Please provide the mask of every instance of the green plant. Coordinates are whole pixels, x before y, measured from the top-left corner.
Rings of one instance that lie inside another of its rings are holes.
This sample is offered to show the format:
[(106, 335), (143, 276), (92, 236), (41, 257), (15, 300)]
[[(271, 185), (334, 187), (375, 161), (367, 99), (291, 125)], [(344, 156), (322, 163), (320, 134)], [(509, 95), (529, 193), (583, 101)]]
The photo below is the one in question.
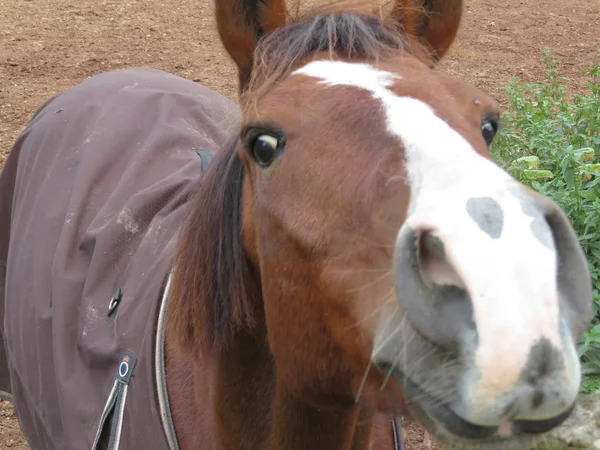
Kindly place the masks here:
[(594, 318), (578, 347), (583, 366), (584, 380), (583, 390), (598, 390), (600, 386), (600, 65), (585, 69), (582, 74), (588, 78), (586, 85), (587, 94), (568, 97), (565, 93), (565, 80), (557, 73), (555, 56), (548, 49), (543, 57), (547, 68), (545, 81), (529, 83), (513, 81), (505, 88), (510, 104), (503, 118), (503, 128), (494, 145), (493, 152), (495, 159), (515, 177), (539, 192), (553, 198), (567, 214), (580, 238), (581, 245), (587, 255), (594, 293)]

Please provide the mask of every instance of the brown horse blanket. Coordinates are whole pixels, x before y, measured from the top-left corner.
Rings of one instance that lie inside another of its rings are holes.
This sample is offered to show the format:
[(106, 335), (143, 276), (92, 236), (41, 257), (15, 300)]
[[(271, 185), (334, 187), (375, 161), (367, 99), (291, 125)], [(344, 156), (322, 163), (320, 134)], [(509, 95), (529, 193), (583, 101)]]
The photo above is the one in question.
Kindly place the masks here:
[(241, 118), (237, 105), (210, 89), (167, 73), (150, 69), (131, 69), (100, 74), (52, 98), (38, 110), (17, 141), (0, 175), (0, 339), (0, 390), (13, 394), (19, 421), (33, 449), (91, 450), (107, 414), (113, 412), (104, 432), (120, 450), (169, 448), (161, 417), (169, 414), (158, 405), (161, 387), (160, 350), (156, 337), (158, 316), (179, 229), (188, 211), (189, 200), (206, 167), (207, 156), (197, 149), (217, 150), (226, 146), (229, 136), (234, 135)]

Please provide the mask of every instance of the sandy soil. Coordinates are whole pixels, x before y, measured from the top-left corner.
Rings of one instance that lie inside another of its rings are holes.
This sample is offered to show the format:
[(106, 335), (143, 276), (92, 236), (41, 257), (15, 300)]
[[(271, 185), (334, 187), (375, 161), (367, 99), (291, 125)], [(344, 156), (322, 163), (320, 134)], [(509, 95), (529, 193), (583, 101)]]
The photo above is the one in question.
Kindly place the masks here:
[[(210, 0), (167, 0), (160, 2), (132, 0), (0, 0), (0, 167), (18, 134), (37, 107), (50, 96), (99, 72), (134, 66), (147, 66), (163, 69), (206, 85), (233, 99), (236, 95), (235, 70), (224, 53), (215, 30)], [(501, 88), (514, 76), (524, 80), (540, 80), (545, 69), (541, 60), (544, 47), (551, 47), (560, 57), (559, 71), (573, 80), (567, 82), (573, 92), (582, 88), (581, 68), (600, 63), (600, 2), (596, 0), (558, 1), (554, 0), (465, 0), (467, 4), (461, 31), (451, 53), (440, 68), (465, 79), (491, 93), (504, 105), (505, 101)], [(8, 403), (0, 401), (0, 449), (25, 450), (29, 448), (19, 430), (12, 407)], [(416, 425), (407, 423), (409, 450), (425, 449), (422, 432)]]

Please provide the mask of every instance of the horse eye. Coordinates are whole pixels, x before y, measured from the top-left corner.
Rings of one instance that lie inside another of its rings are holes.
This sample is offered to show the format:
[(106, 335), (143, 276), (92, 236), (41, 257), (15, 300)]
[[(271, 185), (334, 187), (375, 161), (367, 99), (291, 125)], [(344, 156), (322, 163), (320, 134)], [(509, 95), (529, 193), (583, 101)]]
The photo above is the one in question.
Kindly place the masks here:
[(266, 166), (270, 165), (274, 158), (279, 145), (278, 139), (273, 136), (266, 134), (262, 134), (257, 137), (252, 144), (251, 148), (254, 159), (261, 165), (266, 167)]
[(486, 119), (481, 126), (481, 130), (482, 136), (488, 146), (491, 144), (498, 130), (498, 121), (495, 119)]

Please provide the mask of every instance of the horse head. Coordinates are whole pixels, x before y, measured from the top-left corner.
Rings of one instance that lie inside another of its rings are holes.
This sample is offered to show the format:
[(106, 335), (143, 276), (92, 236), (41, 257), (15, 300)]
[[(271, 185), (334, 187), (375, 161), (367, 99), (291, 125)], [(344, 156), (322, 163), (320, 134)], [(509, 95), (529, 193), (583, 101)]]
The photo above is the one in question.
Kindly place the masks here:
[[(462, 11), (461, 0), (397, 1), (386, 14), (340, 6), (291, 19), (282, 0), (221, 0), (215, 5), (220, 35), (239, 72), (243, 122), (231, 156), (222, 156), (222, 174), (237, 172), (239, 200), (230, 194), (228, 202), (238, 201), (232, 237), (218, 242), (240, 241), (244, 252), (233, 253), (222, 247), (223, 260), (236, 266), (237, 279), (246, 279), (244, 290), (215, 274), (210, 293), (223, 293), (200, 313), (214, 318), (212, 328), (180, 317), (182, 333), (215, 343), (226, 327), (214, 325), (226, 310), (238, 327), (264, 326), (276, 378), (293, 396), (318, 407), (341, 407), (356, 404), (393, 415), (406, 406), (440, 441), (454, 445), (477, 444), (484, 448), (521, 443), (560, 424), (571, 412), (580, 387), (580, 366), (575, 344), (590, 319), (592, 297), (587, 264), (576, 235), (562, 211), (553, 201), (525, 187), (492, 161), (489, 148), (499, 127), (500, 106), (480, 89), (434, 69), (455, 38)], [(179, 286), (194, 279), (190, 268)], [(226, 262), (213, 271), (228, 271)]]

